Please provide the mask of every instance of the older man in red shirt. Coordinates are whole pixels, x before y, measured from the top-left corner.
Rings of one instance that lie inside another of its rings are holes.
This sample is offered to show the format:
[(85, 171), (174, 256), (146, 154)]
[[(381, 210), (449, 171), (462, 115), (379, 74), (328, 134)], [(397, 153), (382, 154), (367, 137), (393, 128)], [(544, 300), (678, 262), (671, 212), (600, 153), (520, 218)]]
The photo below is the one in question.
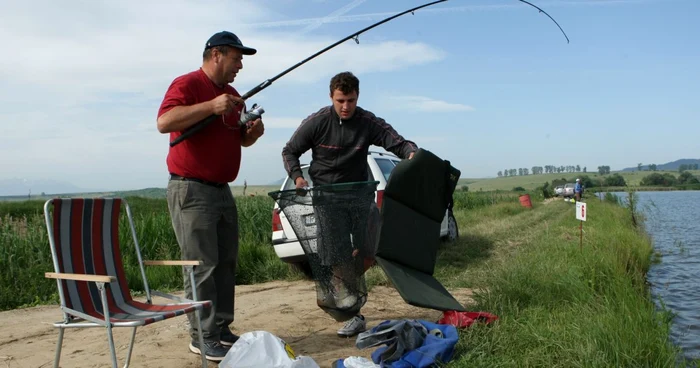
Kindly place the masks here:
[(202, 312), (202, 330), (205, 346), (199, 346), (197, 320), (190, 315), (190, 350), (213, 361), (222, 361), (230, 346), (239, 338), (228, 329), (234, 318), (235, 274), (237, 261), (239, 233), (237, 207), (228, 183), (235, 180), (239, 172), (242, 146), (251, 146), (265, 132), (261, 118), (244, 128), (239, 123), (244, 103), (236, 89), (230, 85), (242, 68), (243, 55), (254, 55), (257, 50), (244, 46), (235, 34), (224, 31), (213, 35), (205, 45), (202, 65), (199, 69), (175, 78), (169, 87), (158, 111), (157, 126), (160, 133), (169, 133), (171, 142), (187, 129), (211, 115), (217, 115), (216, 120), (197, 133), (169, 149), (167, 162), (170, 178), (167, 189), (167, 199), (173, 227), (184, 259), (203, 260), (203, 265), (194, 268), (196, 286), (190, 285), (189, 278), (184, 278), (186, 297), (192, 298), (192, 287), (196, 288), (198, 299), (213, 301), (212, 308)]

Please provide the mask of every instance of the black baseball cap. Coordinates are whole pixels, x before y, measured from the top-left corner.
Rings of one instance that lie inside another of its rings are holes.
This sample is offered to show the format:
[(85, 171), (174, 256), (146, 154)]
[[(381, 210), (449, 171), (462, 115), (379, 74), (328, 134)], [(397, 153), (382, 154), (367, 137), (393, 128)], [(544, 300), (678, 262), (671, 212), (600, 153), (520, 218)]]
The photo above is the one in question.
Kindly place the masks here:
[(212, 47), (226, 45), (236, 48), (241, 50), (242, 54), (247, 55), (254, 55), (257, 51), (256, 49), (244, 46), (239, 38), (234, 34), (230, 32), (226, 31), (221, 31), (211, 36), (207, 42), (205, 46), (205, 50)]

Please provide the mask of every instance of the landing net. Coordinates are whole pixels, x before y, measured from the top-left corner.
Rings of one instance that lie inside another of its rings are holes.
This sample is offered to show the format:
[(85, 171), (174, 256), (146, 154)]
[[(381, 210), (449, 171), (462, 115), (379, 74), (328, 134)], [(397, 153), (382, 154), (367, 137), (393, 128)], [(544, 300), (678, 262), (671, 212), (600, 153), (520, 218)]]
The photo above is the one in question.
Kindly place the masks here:
[(367, 290), (364, 273), (369, 262), (374, 259), (376, 251), (376, 237), (379, 220), (379, 212), (375, 203), (374, 196), (378, 182), (374, 181), (337, 184), (318, 186), (304, 190), (288, 190), (272, 192), (268, 195), (275, 200), (291, 226), (307, 257), (316, 286), (317, 296), (317, 305), (339, 322), (348, 320), (358, 313), (367, 300)]

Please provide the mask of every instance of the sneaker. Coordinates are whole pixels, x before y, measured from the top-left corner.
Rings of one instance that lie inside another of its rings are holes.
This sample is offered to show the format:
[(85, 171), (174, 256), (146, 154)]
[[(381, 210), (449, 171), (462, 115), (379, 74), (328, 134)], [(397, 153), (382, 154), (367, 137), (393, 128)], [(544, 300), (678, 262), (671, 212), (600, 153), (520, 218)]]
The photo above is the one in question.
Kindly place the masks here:
[(360, 315), (355, 315), (352, 319), (348, 320), (342, 328), (337, 331), (338, 336), (345, 337), (351, 337), (356, 335), (366, 330), (366, 322), (364, 316)]
[(333, 294), (335, 305), (338, 309), (350, 309), (354, 307), (358, 300), (357, 295), (351, 291), (343, 281), (341, 281), (334, 285), (334, 290)]
[(239, 338), (239, 336), (232, 333), (229, 328), (224, 328), (221, 330), (219, 343), (225, 346), (232, 346)]
[[(229, 347), (224, 346), (220, 343), (216, 341), (204, 341), (204, 353), (207, 360), (219, 362), (223, 360), (229, 350)], [(202, 353), (199, 345), (199, 341), (191, 341), (189, 347), (190, 351), (196, 354), (200, 354)]]

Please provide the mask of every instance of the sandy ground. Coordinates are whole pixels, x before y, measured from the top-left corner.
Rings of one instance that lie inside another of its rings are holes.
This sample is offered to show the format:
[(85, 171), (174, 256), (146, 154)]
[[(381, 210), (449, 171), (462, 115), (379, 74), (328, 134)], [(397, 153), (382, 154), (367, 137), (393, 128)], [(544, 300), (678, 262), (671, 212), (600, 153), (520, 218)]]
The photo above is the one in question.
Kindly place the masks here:
[[(351, 356), (369, 357), (374, 348), (362, 350), (355, 347), (355, 338), (340, 338), (335, 333), (343, 324), (334, 320), (316, 306), (314, 284), (309, 281), (275, 282), (237, 287), (235, 319), (231, 329), (237, 334), (257, 330), (264, 330), (279, 336), (289, 343), (297, 355), (311, 356), (321, 367), (330, 367), (334, 360)], [(0, 368), (36, 367), (52, 367), (58, 330), (51, 325), (62, 318), (58, 306), (52, 305), (4, 312), (0, 312)], [(188, 351), (189, 342), (187, 317), (182, 316), (146, 326), (137, 330), (135, 346), (130, 367), (172, 368), (201, 366), (199, 356)], [(106, 367), (111, 366), (105, 328), (85, 329), (68, 329), (64, 335), (61, 367)], [(385, 287), (374, 287), (363, 310), (368, 324), (368, 329), (387, 319), (420, 319), (436, 322), (442, 314), (438, 311), (414, 307), (405, 303), (396, 290)], [(117, 357), (122, 367), (128, 346), (130, 329), (120, 328), (115, 330), (115, 343), (117, 347)], [(465, 306), (471, 304), (470, 291), (466, 289), (457, 289), (449, 291)], [(214, 362), (209, 362), (209, 367), (218, 367)]]

